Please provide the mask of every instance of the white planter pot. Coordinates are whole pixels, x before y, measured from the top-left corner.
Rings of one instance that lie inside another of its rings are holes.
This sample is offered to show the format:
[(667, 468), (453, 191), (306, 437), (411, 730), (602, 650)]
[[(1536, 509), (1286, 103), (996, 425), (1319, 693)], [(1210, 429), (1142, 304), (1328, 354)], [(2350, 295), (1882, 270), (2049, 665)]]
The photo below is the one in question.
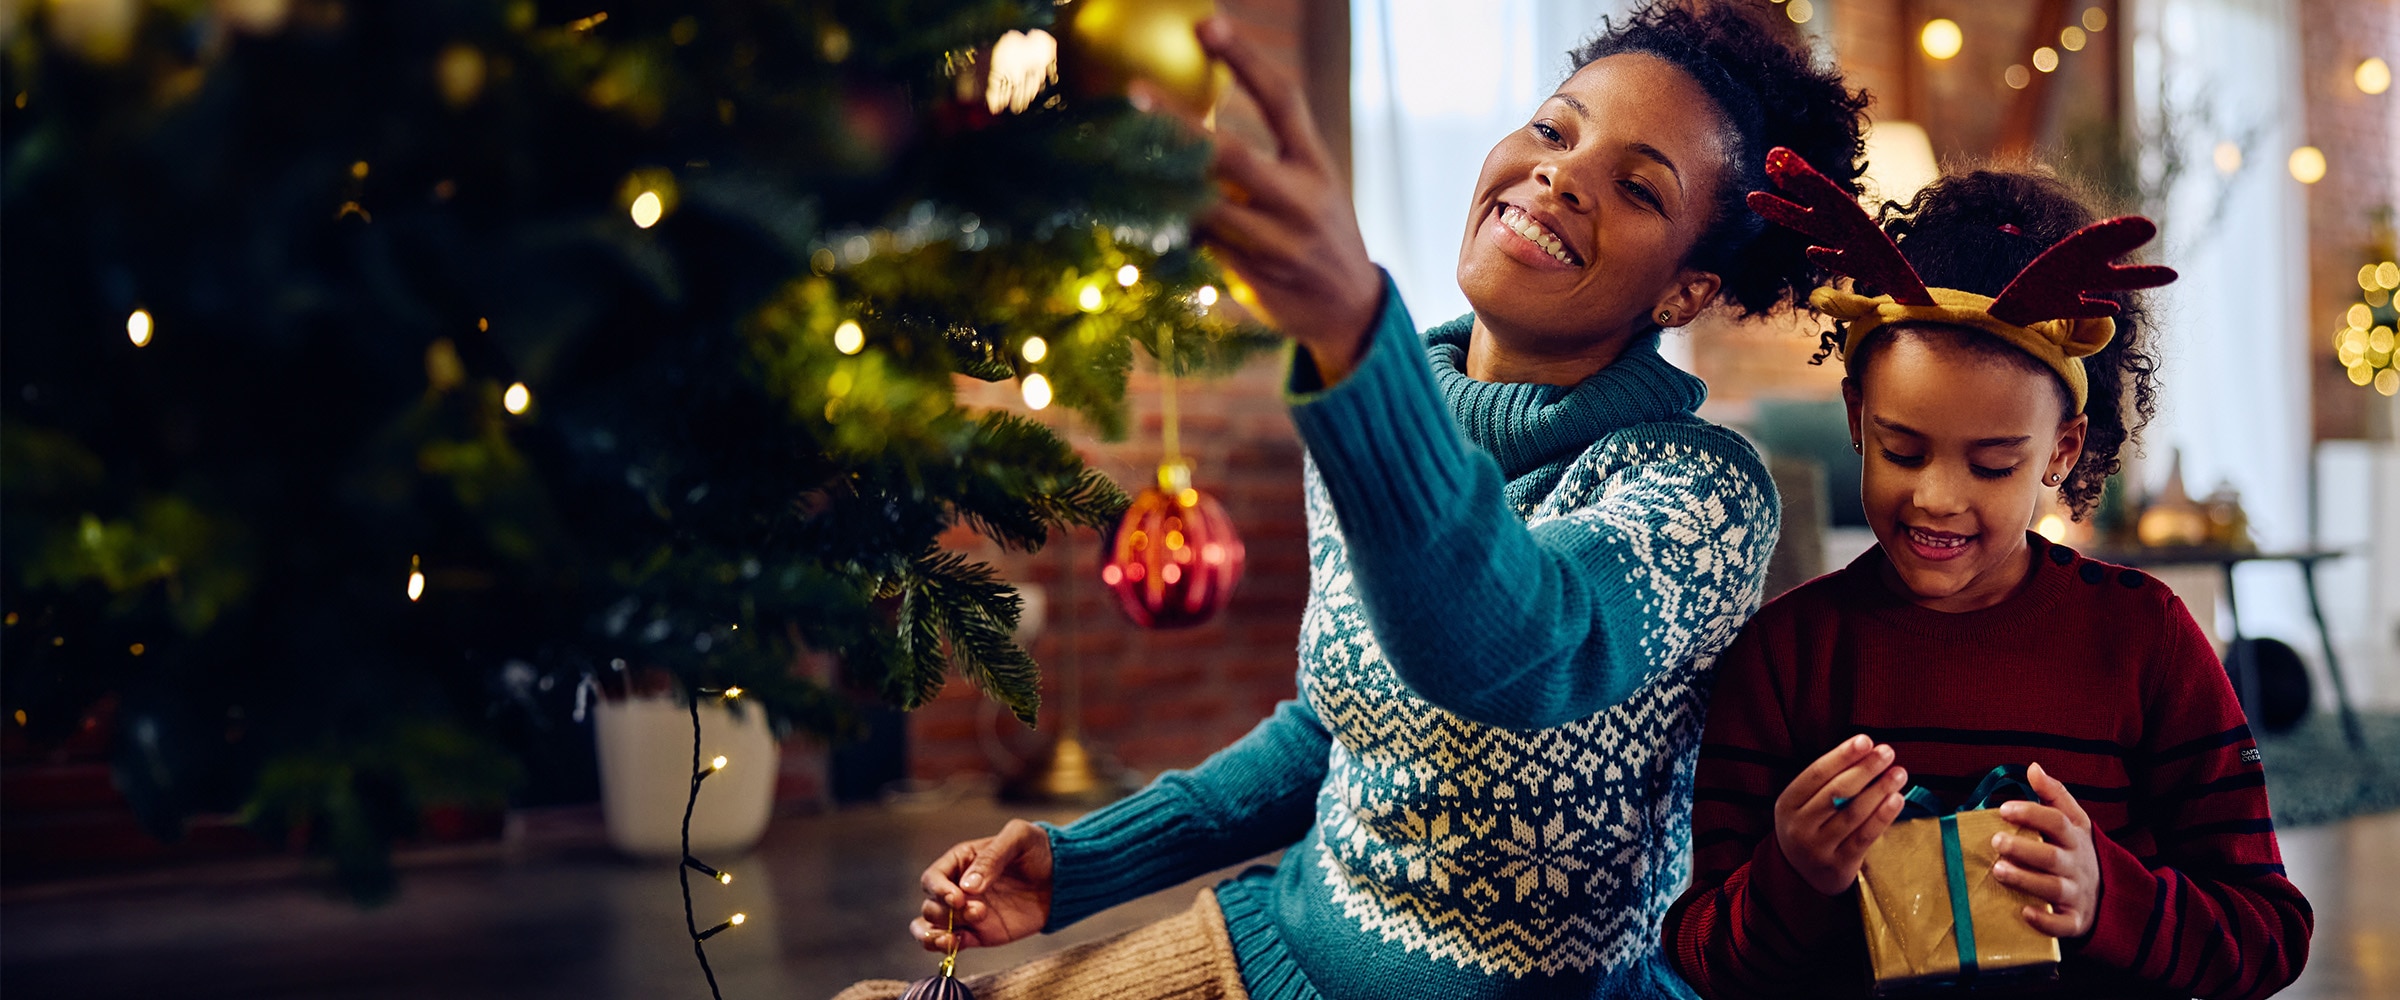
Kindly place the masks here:
[[(693, 733), (688, 708), (671, 698), (600, 699), (595, 727), (606, 828), (611, 845), (626, 855), (679, 862), (682, 856), (681, 828), (690, 781)], [(763, 712), (750, 705), (737, 715), (712, 698), (699, 705), (702, 767), (715, 756), (724, 755), (729, 764), (703, 781), (692, 815), (690, 845), (694, 855), (736, 856), (751, 849), (764, 833), (773, 801), (780, 758)]]

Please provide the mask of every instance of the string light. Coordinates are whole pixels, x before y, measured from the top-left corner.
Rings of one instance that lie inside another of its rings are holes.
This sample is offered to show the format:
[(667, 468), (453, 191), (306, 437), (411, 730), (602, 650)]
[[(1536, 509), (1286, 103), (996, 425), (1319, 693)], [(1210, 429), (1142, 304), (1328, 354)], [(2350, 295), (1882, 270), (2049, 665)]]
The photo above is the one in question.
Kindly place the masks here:
[(2221, 174), (2231, 175), (2239, 171), (2243, 162), (2243, 154), (2240, 146), (2230, 141), (2222, 141), (2214, 147), (2212, 158), (2214, 165)]
[(2058, 51), (2048, 46), (2043, 46), (2036, 49), (2032, 54), (2031, 61), (2035, 69), (2044, 73), (2054, 72), (2060, 64), (2060, 57)]
[(1920, 33), (1920, 45), (1927, 55), (1937, 60), (1947, 60), (1957, 55), (1963, 49), (1963, 31), (1956, 22), (1945, 18), (1936, 18), (1927, 22)]
[(126, 327), (129, 339), (137, 348), (146, 346), (153, 339), (154, 323), (152, 315), (145, 309), (137, 309), (128, 316)]
[(855, 320), (844, 320), (834, 331), (834, 347), (844, 355), (856, 355), (863, 347), (863, 330)]
[(2354, 81), (2359, 90), (2369, 95), (2379, 95), (2388, 91), (2392, 83), (2392, 71), (2388, 63), (2380, 57), (2370, 57), (2359, 64), (2354, 73)]
[(2037, 523), (2034, 529), (2036, 533), (2053, 543), (2059, 542), (2065, 535), (2067, 522), (2056, 513), (2044, 515)]
[(2068, 52), (2079, 52), (2084, 48), (2087, 42), (2087, 36), (2085, 30), (2072, 24), (2062, 29), (2060, 37), (2060, 47)]
[(632, 220), (637, 227), (644, 229), (652, 228), (662, 217), (664, 213), (663, 201), (656, 191), (645, 190), (638, 194), (630, 206), (630, 213)]
[(2327, 161), (2321, 150), (2313, 146), (2300, 146), (2292, 152), (2287, 161), (2287, 167), (2293, 178), (2304, 184), (2313, 184), (2323, 179), (2327, 171)]
[[(744, 693), (744, 689), (738, 686), (727, 687), (722, 696), (728, 700), (737, 699)], [(738, 629), (738, 625), (733, 627)]]
[(1087, 283), (1079, 290), (1077, 302), (1080, 308), (1086, 312), (1099, 312), (1103, 304), (1102, 291), (1097, 283)]
[(1028, 363), (1040, 363), (1046, 356), (1048, 351), (1046, 340), (1039, 336), (1032, 336), (1027, 339), (1021, 348), (1021, 354)]
[(2388, 290), (2400, 288), (2400, 262), (2386, 261), (2377, 265), (2374, 272), (2375, 281), (2380, 288)]
[(1212, 307), (1219, 299), (1218, 289), (1212, 285), (1204, 285), (1194, 293), (1197, 304), (1203, 308)]
[(2087, 8), (2081, 16), (2082, 24), (2087, 31), (2096, 33), (2106, 29), (2108, 22), (2108, 14), (2102, 7), (2093, 6)]
[(1814, 6), (1811, 0), (1791, 0), (1785, 7), (1787, 17), (1796, 24), (1805, 24), (1813, 18)]
[(1126, 264), (1119, 269), (1116, 274), (1117, 283), (1122, 287), (1132, 287), (1139, 279), (1140, 273), (1137, 267), (1131, 264)]
[(406, 590), (408, 598), (411, 602), (419, 601), (423, 595), (426, 585), (426, 579), (421, 570), (420, 556), (412, 555), (411, 560), (411, 568), (407, 582)]
[[(696, 692), (686, 703), (692, 732), (692, 764), (695, 772), (688, 786), (686, 807), (680, 830), (684, 864), (678, 871), (688, 933), (692, 940), (696, 958), (701, 966), (715, 1000), (722, 1000), (722, 994), (705, 950), (705, 942), (721, 932), (745, 923), (746, 915), (737, 911), (725, 921), (705, 931), (699, 930), (696, 923), (689, 876), (691, 871), (698, 870), (724, 885), (730, 885), (731, 875), (704, 864), (691, 854), (691, 824), (703, 780), (710, 774), (727, 766), (729, 760), (721, 754), (713, 758), (707, 771), (699, 768), (702, 736), (699, 714), (699, 699)], [(722, 694), (728, 699), (739, 697), (740, 687), (729, 686)]]
[(2004, 71), (2003, 78), (2009, 88), (2021, 90), (2029, 86), (2031, 78), (2029, 70), (2022, 64), (2012, 64)]
[(726, 768), (729, 762), (727, 757), (722, 755), (718, 755), (711, 760), (711, 771), (720, 771)]
[(129, 645), (128, 649), (129, 655), (136, 657), (142, 656), (146, 651), (146, 645), (140, 642), (136, 642)]
[(1029, 408), (1037, 411), (1045, 409), (1053, 400), (1053, 390), (1045, 376), (1038, 372), (1027, 375), (1022, 386), (1022, 393), (1024, 401)]
[(504, 408), (512, 415), (523, 415), (530, 406), (530, 390), (522, 381), (511, 384), (504, 392), (503, 401)]

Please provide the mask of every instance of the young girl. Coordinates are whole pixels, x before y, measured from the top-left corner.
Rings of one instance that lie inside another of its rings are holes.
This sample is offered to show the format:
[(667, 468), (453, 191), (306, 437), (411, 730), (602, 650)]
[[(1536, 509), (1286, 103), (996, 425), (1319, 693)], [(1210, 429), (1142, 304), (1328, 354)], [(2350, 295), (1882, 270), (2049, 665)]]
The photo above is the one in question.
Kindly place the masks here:
[(1721, 661), (1700, 764), (1695, 815), (1696, 876), (1665, 921), (1673, 964), (1706, 997), (1866, 996), (1865, 949), (1854, 886), (1864, 853), (1894, 821), (1913, 782), (1952, 802), (1996, 765), (2027, 765), (2040, 802), (2006, 802), (2002, 816), (2044, 839), (2005, 838), (1992, 877), (2047, 903), (2017, 917), (2062, 941), (2065, 959), (2050, 996), (2265, 997), (2293, 981), (2304, 963), (2312, 924), (2309, 906), (2283, 874), (2254, 741), (2208, 639), (2172, 592), (2144, 573), (2093, 561), (2025, 530), (2048, 491), (2079, 515), (2091, 507), (2132, 428), (2148, 415), (2154, 385), (2127, 291), (2172, 280), (2170, 270), (2108, 265), (2155, 232), (2144, 219), (2100, 223), (2065, 184), (2044, 175), (1984, 170), (1944, 179), (1886, 216), (1889, 241), (1848, 198), (1780, 156), (1769, 168), (1806, 209), (1766, 202), (1761, 210), (1831, 244), (1833, 264), (1883, 296), (1820, 289), (1814, 300), (1843, 323), (1826, 340), (1842, 356), (1853, 445), (1866, 456), (1861, 493), (1879, 545), (1847, 566), (1765, 607)]
[(1577, 70), (1487, 157), (1463, 226), (1458, 279), (1476, 311), (1422, 335), (1364, 250), (1346, 194), (1292, 84), (1215, 21), (1202, 34), (1262, 106), (1282, 148), (1261, 152), (1222, 138), (1217, 169), (1235, 194), (1200, 220), (1202, 234), (1295, 341), (1291, 405), (1306, 447), (1311, 591), (1299, 648), (1299, 696), (1210, 760), (1063, 828), (1014, 822), (994, 837), (960, 844), (923, 873), (926, 902), (912, 932), (931, 950), (1004, 944), (1241, 860), (1283, 850), (1282, 863), (1223, 883), (1182, 919), (973, 986), (982, 1000), (1029, 994), (1285, 998), (1685, 996), (1658, 953), (1658, 921), (1685, 877), (1691, 776), (1707, 670), (1756, 605), (1778, 517), (1763, 464), (1737, 436), (1693, 417), (1705, 387), (1659, 357), (1657, 336), (1719, 301), (1744, 312), (1771, 309), (1814, 284), (1802, 242), (1745, 207), (1768, 147), (1794, 143), (1853, 179), (1863, 100), (1730, 2), (1698, 10), (1660, 4), (1613, 25), (1576, 54)]

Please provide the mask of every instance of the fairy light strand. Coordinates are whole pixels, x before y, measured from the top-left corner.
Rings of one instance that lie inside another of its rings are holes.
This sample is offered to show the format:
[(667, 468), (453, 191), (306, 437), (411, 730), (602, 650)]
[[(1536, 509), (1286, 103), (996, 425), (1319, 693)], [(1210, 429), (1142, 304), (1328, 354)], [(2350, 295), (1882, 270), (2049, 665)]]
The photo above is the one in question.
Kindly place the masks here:
[(689, 878), (695, 869), (721, 884), (731, 884), (731, 874), (703, 863), (692, 854), (690, 848), (691, 826), (699, 791), (704, 780), (711, 774), (726, 767), (729, 762), (724, 755), (715, 756), (704, 768), (701, 758), (702, 737), (698, 709), (700, 696), (705, 693), (719, 693), (726, 701), (740, 697), (741, 688), (730, 687), (722, 692), (713, 692), (706, 689), (695, 690), (687, 701), (693, 733), (691, 769), (686, 808), (681, 825), (681, 843), (683, 863), (678, 870), (683, 900), (687, 931), (692, 940), (695, 953), (715, 1000), (722, 1000), (722, 994), (705, 950), (705, 942), (720, 933), (743, 924), (747, 914), (736, 912), (724, 921), (706, 930), (697, 927)]

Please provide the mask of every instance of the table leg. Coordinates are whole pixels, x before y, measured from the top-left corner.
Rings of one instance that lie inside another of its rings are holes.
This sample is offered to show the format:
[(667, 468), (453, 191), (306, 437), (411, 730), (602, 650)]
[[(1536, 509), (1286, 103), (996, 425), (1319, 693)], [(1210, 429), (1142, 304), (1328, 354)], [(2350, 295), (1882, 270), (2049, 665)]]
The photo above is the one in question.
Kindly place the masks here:
[(2260, 705), (2254, 652), (2244, 638), (2239, 620), (2238, 602), (2236, 598), (2235, 574), (2236, 562), (2221, 562), (2225, 585), (2225, 599), (2231, 626), (2228, 667), (2232, 676), (2238, 699), (2246, 718), (2252, 723), (2254, 738), (2264, 732), (2264, 722)]
[(2365, 746), (2354, 711), (2346, 690), (2346, 685), (2321, 607), (2313, 571), (2315, 560), (2303, 558), (2298, 561), (2304, 584), (2304, 588), (2317, 629), (2328, 672), (2334, 686), (2338, 708), (2348, 744), (2355, 750), (2364, 753)]

